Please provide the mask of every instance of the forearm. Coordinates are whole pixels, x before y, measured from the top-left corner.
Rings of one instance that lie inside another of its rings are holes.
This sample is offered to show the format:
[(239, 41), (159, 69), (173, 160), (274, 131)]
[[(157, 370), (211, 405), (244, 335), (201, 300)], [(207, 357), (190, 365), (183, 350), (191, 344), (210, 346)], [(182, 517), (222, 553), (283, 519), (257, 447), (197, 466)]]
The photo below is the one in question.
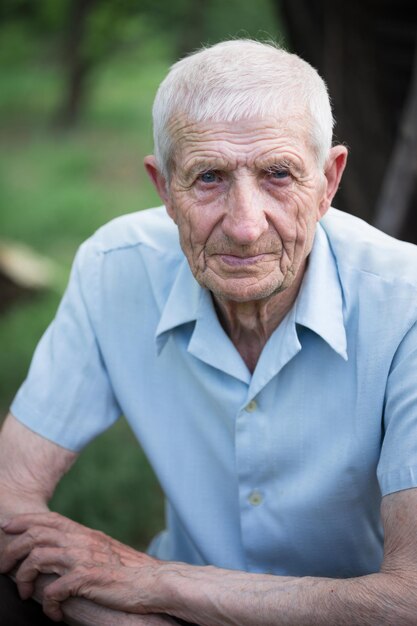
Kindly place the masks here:
[(196, 621), (202, 626), (382, 626), (414, 626), (416, 622), (417, 593), (416, 574), (412, 585), (410, 575), (405, 576), (398, 573), (379, 573), (352, 579), (300, 578), (253, 574), (223, 570), (211, 567), (202, 568), (173, 563), (166, 566), (162, 578), (162, 587), (164, 591), (165, 611), (191, 622)]

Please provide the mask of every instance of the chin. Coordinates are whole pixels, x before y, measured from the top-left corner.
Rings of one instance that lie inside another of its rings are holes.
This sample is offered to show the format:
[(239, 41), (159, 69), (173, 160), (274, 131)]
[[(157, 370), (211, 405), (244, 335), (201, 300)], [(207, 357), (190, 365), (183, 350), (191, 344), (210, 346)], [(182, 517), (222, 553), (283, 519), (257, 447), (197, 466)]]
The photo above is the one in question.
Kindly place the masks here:
[(267, 299), (285, 290), (285, 286), (281, 284), (277, 285), (252, 285), (247, 287), (238, 285), (236, 286), (227, 287), (218, 285), (203, 285), (208, 289), (219, 299), (228, 301), (232, 301), (240, 303), (256, 301)]

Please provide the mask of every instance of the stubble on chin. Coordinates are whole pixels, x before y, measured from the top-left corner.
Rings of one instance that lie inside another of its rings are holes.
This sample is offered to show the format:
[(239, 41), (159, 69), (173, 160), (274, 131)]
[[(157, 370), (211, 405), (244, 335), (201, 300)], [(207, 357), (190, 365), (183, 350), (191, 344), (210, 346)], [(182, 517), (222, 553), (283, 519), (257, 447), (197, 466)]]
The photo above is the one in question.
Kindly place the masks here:
[(244, 302), (267, 299), (286, 290), (287, 286), (293, 282), (294, 278), (294, 274), (291, 267), (288, 273), (283, 276), (279, 272), (258, 277), (256, 275), (244, 277), (230, 277), (220, 276), (207, 265), (205, 265), (204, 270), (195, 272), (194, 276), (200, 286), (208, 290), (215, 295), (218, 299), (239, 302)]

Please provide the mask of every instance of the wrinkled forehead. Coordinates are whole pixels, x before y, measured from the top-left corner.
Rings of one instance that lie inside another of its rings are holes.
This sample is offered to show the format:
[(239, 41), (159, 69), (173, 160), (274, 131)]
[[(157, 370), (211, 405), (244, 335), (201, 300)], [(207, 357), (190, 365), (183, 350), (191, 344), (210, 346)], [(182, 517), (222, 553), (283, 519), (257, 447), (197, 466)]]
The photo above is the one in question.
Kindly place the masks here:
[(310, 139), (310, 131), (311, 125), (309, 115), (293, 114), (279, 116), (231, 121), (192, 121), (184, 115), (179, 115), (172, 119), (168, 126), (171, 142), (170, 168), (174, 170), (177, 166), (196, 158), (202, 158), (206, 156), (209, 160), (218, 156), (239, 155), (256, 158), (265, 154), (288, 150), (294, 152), (307, 161), (316, 157)]

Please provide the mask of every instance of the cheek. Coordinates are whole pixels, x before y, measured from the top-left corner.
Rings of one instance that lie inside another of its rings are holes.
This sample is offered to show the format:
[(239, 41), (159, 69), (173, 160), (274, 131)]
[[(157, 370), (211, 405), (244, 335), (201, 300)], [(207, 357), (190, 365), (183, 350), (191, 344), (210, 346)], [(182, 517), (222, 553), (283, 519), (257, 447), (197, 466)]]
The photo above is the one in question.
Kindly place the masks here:
[(210, 219), (210, 214), (206, 212), (204, 207), (196, 206), (191, 202), (186, 206), (182, 205), (179, 210), (177, 204), (176, 215), (176, 221), (179, 231), (180, 241), (182, 249), (188, 260), (194, 274), (205, 270), (205, 264), (204, 252), (206, 244), (212, 233), (214, 225)]
[(279, 210), (269, 214), (273, 216), (273, 224), (281, 239), (287, 257), (293, 261), (299, 256), (303, 256), (310, 251), (311, 245), (314, 237), (315, 227), (317, 220), (317, 207), (312, 194), (305, 191), (296, 189), (280, 194), (279, 205)]
[(187, 216), (183, 216), (178, 223), (181, 239), (196, 251), (204, 247), (211, 232), (210, 224), (199, 216), (191, 212)]
[(307, 225), (306, 220), (308, 213), (308, 209), (306, 205), (306, 198), (300, 193), (289, 192), (284, 194), (280, 194), (279, 205), (272, 213), (276, 229), (279, 233), (283, 241), (294, 241), (300, 237), (302, 237)]
[(179, 201), (176, 203), (177, 209), (177, 225), (190, 242), (194, 245), (204, 246), (207, 241), (215, 229), (220, 218), (220, 214), (216, 203), (201, 203), (198, 199), (186, 197), (184, 193), (183, 202)]

